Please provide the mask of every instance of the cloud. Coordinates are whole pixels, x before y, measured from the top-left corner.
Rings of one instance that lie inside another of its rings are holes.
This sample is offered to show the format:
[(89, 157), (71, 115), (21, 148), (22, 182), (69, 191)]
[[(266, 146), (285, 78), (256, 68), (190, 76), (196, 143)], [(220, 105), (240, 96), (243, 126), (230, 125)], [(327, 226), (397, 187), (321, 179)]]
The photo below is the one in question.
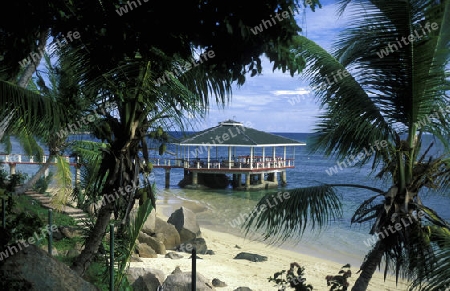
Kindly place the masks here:
[[(205, 119), (209, 121), (202, 124), (203, 129), (213, 126), (224, 120), (231, 119), (244, 123), (253, 124), (255, 129), (271, 132), (312, 132), (320, 112), (320, 106), (315, 101), (313, 92), (301, 74), (291, 77), (288, 72), (284, 73), (279, 70), (272, 71), (273, 66), (266, 57), (262, 57), (263, 73), (254, 77), (247, 76), (245, 84), (239, 87), (233, 86), (233, 95), (229, 105), (223, 109), (212, 108)], [(303, 34), (330, 52), (333, 41), (338, 37), (339, 31), (346, 27), (346, 15), (340, 18), (337, 17), (337, 7), (334, 1), (323, 0), (323, 7), (313, 12), (307, 9), (294, 16), (298, 24), (303, 30)]]
[(279, 90), (271, 91), (271, 93), (277, 96), (280, 95), (306, 95), (310, 93), (312, 91), (305, 89), (301, 88), (297, 88), (293, 90)]

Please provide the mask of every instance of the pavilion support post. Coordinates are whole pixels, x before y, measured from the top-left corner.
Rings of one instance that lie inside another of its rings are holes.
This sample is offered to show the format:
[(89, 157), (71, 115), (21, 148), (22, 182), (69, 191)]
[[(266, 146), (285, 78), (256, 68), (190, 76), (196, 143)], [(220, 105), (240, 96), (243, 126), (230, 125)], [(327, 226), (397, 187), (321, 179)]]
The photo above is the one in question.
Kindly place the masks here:
[(247, 187), (247, 189), (250, 185), (250, 175), (251, 177), (250, 173), (248, 173), (246, 174), (245, 187)]
[(268, 180), (272, 182), (276, 182), (278, 181), (278, 177), (277, 172), (272, 172), (274, 173), (269, 173), (268, 178)]
[[(230, 145), (228, 148), (228, 169), (231, 169), (231, 160), (232, 150)], [(233, 177), (234, 179), (234, 174)]]
[(10, 175), (12, 175), (16, 174), (16, 163), (9, 163), (10, 173)]
[(260, 174), (260, 178), (259, 181), (260, 179), (260, 184), (265, 184), (264, 175), (264, 173), (262, 173)]
[(233, 174), (233, 188), (237, 188), (237, 187), (241, 186), (241, 175), (239, 174)]
[(281, 182), (283, 186), (287, 184), (287, 178), (286, 171), (282, 171), (281, 174)]
[(197, 172), (193, 172), (192, 175), (192, 185), (197, 185), (198, 183), (198, 174)]
[(263, 168), (266, 168), (265, 153), (265, 147), (263, 147), (262, 150), (262, 156)]
[(166, 168), (165, 171), (165, 187), (167, 190), (170, 186), (170, 170), (171, 170), (170, 168)]
[(273, 150), (273, 167), (275, 167), (276, 161), (276, 148), (274, 145)]
[(250, 149), (250, 169), (253, 169), (253, 163), (254, 153), (254, 149), (252, 146)]
[(207, 167), (209, 170), (210, 166), (210, 148), (211, 150), (210, 146), (208, 146), (207, 151)]

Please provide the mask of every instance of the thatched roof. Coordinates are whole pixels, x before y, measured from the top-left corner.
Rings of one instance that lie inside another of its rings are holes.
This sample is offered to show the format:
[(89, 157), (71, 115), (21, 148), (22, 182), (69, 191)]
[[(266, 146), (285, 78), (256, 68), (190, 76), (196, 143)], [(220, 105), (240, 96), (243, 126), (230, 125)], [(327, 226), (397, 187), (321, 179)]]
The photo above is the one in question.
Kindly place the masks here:
[(298, 141), (277, 135), (268, 133), (244, 126), (241, 122), (230, 120), (218, 123), (220, 125), (199, 132), (191, 136), (181, 140), (180, 145), (193, 146), (203, 146), (208, 143), (212, 146), (224, 146), (247, 147), (260, 147), (283, 146), (301, 146), (307, 144)]

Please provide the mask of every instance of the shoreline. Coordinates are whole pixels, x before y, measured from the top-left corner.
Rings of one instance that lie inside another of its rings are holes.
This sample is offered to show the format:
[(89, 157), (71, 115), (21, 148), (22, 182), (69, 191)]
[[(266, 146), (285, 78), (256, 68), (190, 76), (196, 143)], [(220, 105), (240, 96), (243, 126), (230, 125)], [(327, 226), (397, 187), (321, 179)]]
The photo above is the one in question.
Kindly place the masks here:
[[(290, 263), (296, 262), (305, 268), (304, 275), (305, 283), (313, 285), (315, 291), (330, 290), (324, 276), (331, 275), (337, 275), (342, 266), (348, 263), (336, 261), (324, 254), (320, 257), (313, 249), (304, 253), (269, 245), (262, 242), (247, 239), (231, 233), (214, 230), (211, 225), (203, 225), (199, 223), (201, 230), (201, 236), (205, 239), (209, 249), (214, 251), (215, 255), (199, 255), (202, 259), (197, 259), (197, 272), (204, 276), (210, 281), (217, 278), (226, 283), (227, 287), (216, 287), (217, 290), (232, 291), (239, 287), (248, 287), (255, 291), (277, 290), (273, 282), (269, 282), (267, 278), (272, 277), (275, 272), (288, 269)], [(183, 256), (182, 259), (174, 260), (166, 258), (162, 255), (158, 255), (158, 258), (141, 258), (142, 262), (131, 262), (129, 267), (144, 267), (162, 270), (167, 277), (178, 265), (183, 272), (191, 272), (191, 262), (189, 253), (175, 252)], [(195, 212), (199, 211), (201, 206), (192, 201), (179, 199), (175, 196), (169, 199), (157, 200), (157, 216), (166, 221), (172, 212), (183, 205)], [(382, 272), (376, 271), (369, 285), (368, 291), (383, 291), (406, 290), (407, 285), (400, 280), (397, 287), (395, 283), (395, 277), (390, 276), (384, 281)], [(239, 252), (247, 252), (267, 256), (268, 260), (263, 262), (253, 262), (233, 259)], [(352, 275), (348, 280), (351, 288), (358, 277), (359, 266), (351, 264)]]
[[(281, 245), (277, 245), (271, 246), (267, 243), (261, 240), (253, 239), (250, 234), (246, 239), (244, 233), (237, 227), (233, 228), (233, 227), (218, 226), (211, 223), (211, 221), (199, 219), (203, 212), (207, 211), (209, 209), (205, 205), (195, 200), (186, 199), (172, 195), (170, 196), (158, 197), (157, 202), (157, 213), (162, 215), (167, 220), (173, 212), (183, 206), (190, 209), (192, 211), (197, 215), (197, 220), (201, 229), (208, 229), (214, 232), (226, 233), (244, 239), (261, 243), (267, 245), (271, 248), (277, 248), (304, 254), (338, 263), (343, 265), (350, 263), (351, 265), (359, 268), (364, 257), (361, 258), (357, 255), (343, 251), (342, 249), (338, 254), (335, 250), (330, 250), (323, 246), (314, 245), (315, 237), (318, 237), (322, 234), (317, 234), (312, 237), (306, 238), (296, 244), (286, 242)], [(331, 227), (328, 231), (334, 231)], [(323, 230), (324, 232), (328, 230)]]

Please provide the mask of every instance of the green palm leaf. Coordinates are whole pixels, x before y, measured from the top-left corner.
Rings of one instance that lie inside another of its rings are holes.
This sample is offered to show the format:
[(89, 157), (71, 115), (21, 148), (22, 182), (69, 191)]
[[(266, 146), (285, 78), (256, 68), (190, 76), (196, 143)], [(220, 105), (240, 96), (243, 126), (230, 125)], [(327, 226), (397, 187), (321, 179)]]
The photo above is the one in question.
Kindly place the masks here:
[(65, 124), (65, 115), (61, 104), (56, 104), (53, 100), (19, 87), (11, 83), (1, 80), (0, 81), (0, 108), (2, 113), (0, 113), (0, 119), (3, 119), (13, 111), (13, 115), (7, 132), (10, 133), (20, 129), (25, 125), (29, 131), (36, 135), (43, 135), (47, 133), (48, 129), (56, 126), (60, 127), (60, 124)]
[(56, 155), (56, 171), (54, 177), (56, 181), (57, 189), (55, 194), (52, 198), (52, 204), (61, 212), (67, 204), (69, 198), (72, 192), (72, 174), (70, 169), (70, 165), (66, 158), (60, 155)]
[(333, 220), (340, 218), (342, 215), (342, 205), (338, 196), (332, 186), (326, 185), (312, 187), (292, 189), (288, 191), (290, 199), (279, 199), (275, 193), (267, 195), (259, 201), (252, 213), (243, 226), (247, 234), (254, 229), (261, 230), (264, 234), (262, 238), (272, 244), (277, 243), (281, 243), (290, 238), (301, 238), (308, 226), (312, 229), (320, 229), (327, 225)]

